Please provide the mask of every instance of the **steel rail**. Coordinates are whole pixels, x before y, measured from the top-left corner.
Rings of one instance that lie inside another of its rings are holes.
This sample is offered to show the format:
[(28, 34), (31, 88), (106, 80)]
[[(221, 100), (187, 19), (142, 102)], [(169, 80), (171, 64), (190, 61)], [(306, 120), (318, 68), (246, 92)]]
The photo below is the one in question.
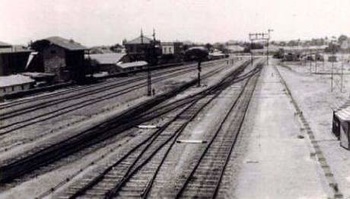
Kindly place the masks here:
[[(161, 163), (157, 169), (156, 173), (154, 175), (155, 177), (171, 148), (176, 141), (176, 139), (190, 122), (194, 119), (197, 114), (213, 100), (218, 96), (218, 92), (215, 96), (211, 97), (209, 101), (199, 107), (193, 115), (177, 129), (173, 135), (171, 136), (159, 146), (140, 164), (135, 168), (133, 168), (144, 153), (149, 147), (144, 148), (137, 158), (135, 159), (122, 178), (122, 180), (118, 182), (114, 188), (110, 190), (106, 193), (105, 198), (112, 198), (131, 177), (144, 166), (147, 162), (151, 160), (153, 156), (161, 150), (169, 141), (173, 140), (165, 155), (163, 157)], [(206, 97), (209, 93), (206, 95), (202, 95), (201, 97), (191, 101), (191, 105), (190, 105), (184, 110), (175, 117), (171, 122), (166, 125), (166, 127), (170, 125), (170, 123), (176, 121), (183, 114), (192, 107), (195, 106), (198, 101)], [(96, 185), (97, 181), (98, 181), (104, 178), (99, 175), (98, 180), (93, 180), (93, 182), (88, 184), (71, 197), (69, 198), (75, 198), (81, 195), (93, 186)], [(101, 175), (105, 175), (111, 170), (110, 168)], [(153, 143), (152, 141), (148, 146)], [(147, 193), (143, 194), (147, 196)], [(118, 165), (113, 165), (114, 167)], [(161, 130), (165, 130), (165, 128)]]
[[(223, 120), (221, 121), (219, 126), (215, 132), (213, 137), (210, 140), (210, 141), (205, 148), (201, 154), (199, 160), (198, 160), (188, 176), (186, 177), (185, 181), (177, 192), (175, 196), (175, 198), (180, 198), (184, 192), (187, 186), (190, 182), (193, 176), (197, 170), (202, 161), (210, 149), (211, 146), (221, 131), (223, 127), (223, 126), (229, 117), (232, 112), (233, 108), (234, 109), (244, 93), (246, 89), (251, 77), (253, 77), (254, 76), (250, 76), (244, 87), (239, 94), (239, 95), (231, 106), (229, 110), (226, 114)], [(216, 192), (218, 189), (218, 185), (217, 185), (213, 194), (212, 198), (216, 196)], [(220, 181), (222, 178), (223, 172), (222, 172), (219, 179)], [(227, 164), (227, 161), (224, 165), (225, 168)], [(217, 182), (218, 184), (221, 182)], [(230, 148), (233, 148), (233, 144), (232, 147)], [(226, 160), (228, 160), (227, 157)]]
[[(15, 158), (14, 161), (11, 161), (0, 167), (2, 174), (0, 182), (6, 182), (18, 177), (40, 167), (41, 166), (49, 164), (62, 158), (106, 139), (112, 136), (114, 136), (116, 131), (119, 132), (127, 130), (138, 123), (127, 121), (130, 119), (144, 112), (145, 109), (148, 109), (173, 96), (178, 92), (182, 91), (186, 86), (183, 88), (179, 88), (170, 94), (164, 94), (131, 110), (123, 112), (121, 115), (110, 121), (105, 122), (76, 135), (63, 140), (59, 142), (43, 148), (36, 152), (30, 152), (29, 155), (19, 159)], [(245, 63), (241, 65), (242, 69), (247, 64)], [(142, 121), (141, 119), (136, 122)], [(236, 71), (231, 74), (234, 74)]]
[[(88, 99), (83, 102), (79, 102), (72, 105), (69, 105), (61, 108), (57, 110), (55, 110), (42, 114), (38, 116), (11, 123), (12, 124), (2, 125), (0, 128), (0, 130), (4, 129), (20, 124), (22, 124), (6, 131), (0, 132), (0, 135), (4, 135), (16, 130), (29, 126), (36, 123), (48, 120), (67, 113), (80, 109), (93, 104), (119, 96), (130, 92), (136, 89), (138, 89), (142, 88), (145, 84), (146, 83), (139, 83), (139, 84), (111, 93), (107, 94), (103, 96), (98, 96), (92, 99)], [(154, 80), (155, 84), (156, 82), (160, 82), (170, 77), (161, 77)], [(223, 68), (214, 69), (217, 71), (223, 70)], [(180, 72), (178, 73), (184, 74), (187, 72)], [(42, 117), (48, 116), (50, 116), (45, 118)], [(37, 119), (41, 119), (39, 120), (35, 120)], [(27, 122), (29, 123), (24, 123)]]

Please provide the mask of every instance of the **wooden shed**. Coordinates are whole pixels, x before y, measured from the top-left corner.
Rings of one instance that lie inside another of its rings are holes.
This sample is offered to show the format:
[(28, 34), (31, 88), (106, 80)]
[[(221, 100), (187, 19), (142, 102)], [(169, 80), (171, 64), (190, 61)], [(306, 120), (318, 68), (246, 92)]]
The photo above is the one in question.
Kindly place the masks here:
[(60, 37), (50, 37), (45, 39), (36, 41), (31, 45), (33, 49), (39, 52), (37, 56), (41, 61), (36, 62), (44, 66), (36, 66), (39, 68), (44, 68), (43, 72), (48, 73), (56, 74), (55, 81), (79, 80), (79, 78), (85, 77), (84, 56), (85, 52), (87, 48), (76, 42), (72, 40), (65, 39)]

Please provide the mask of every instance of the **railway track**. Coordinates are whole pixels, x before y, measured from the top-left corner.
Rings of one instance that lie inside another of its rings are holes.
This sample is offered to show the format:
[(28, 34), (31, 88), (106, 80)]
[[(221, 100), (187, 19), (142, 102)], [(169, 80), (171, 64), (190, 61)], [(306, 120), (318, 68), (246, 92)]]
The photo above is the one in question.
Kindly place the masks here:
[[(2, 175), (0, 179), (2, 183), (11, 181), (14, 179), (41, 167), (49, 164), (69, 155), (73, 154), (78, 151), (107, 139), (117, 134), (117, 132), (121, 132), (143, 122), (158, 117), (154, 115), (146, 115), (149, 117), (141, 117), (137, 118), (138, 115), (142, 115), (145, 111), (160, 103), (166, 99), (173, 96), (184, 88), (180, 88), (175, 93), (162, 96), (159, 96), (152, 101), (123, 114), (122, 114), (114, 120), (102, 124), (69, 138), (63, 140), (57, 143), (52, 143), (47, 146), (40, 146), (34, 150), (28, 152), (22, 156), (19, 156), (7, 161), (3, 161), (0, 171)], [(232, 74), (228, 74), (227, 77), (235, 75), (237, 76), (237, 71)], [(243, 64), (240, 68), (244, 68)], [(192, 85), (196, 82), (194, 81)], [(223, 83), (218, 85), (223, 85)]]
[[(256, 74), (260, 72), (260, 66), (250, 72), (237, 78), (233, 78), (228, 81), (221, 82), (221, 85), (211, 89), (201, 96), (196, 99), (192, 99), (187, 102), (187, 107), (175, 116), (155, 133), (151, 135), (141, 143), (133, 147), (124, 155), (112, 164), (102, 169), (97, 170), (82, 180), (72, 186), (58, 198), (89, 198), (140, 197), (145, 198), (149, 196), (154, 182), (159, 171), (177, 139), (189, 123), (211, 102), (225, 89), (233, 83), (254, 77), (256, 79), (249, 82), (250, 86), (249, 89), (242, 89), (239, 93), (236, 100), (233, 104), (213, 137), (211, 142), (207, 146), (205, 151), (207, 152), (211, 149), (217, 149), (224, 140), (224, 136), (219, 133), (221, 128), (235, 108), (242, 112), (245, 112), (250, 98), (254, 88), (257, 79)], [(223, 153), (227, 162), (230, 153)], [(231, 142), (226, 142), (224, 146), (226, 150)], [(241, 117), (238, 123), (242, 123), (244, 118)], [(215, 161), (215, 153), (211, 158)], [(221, 139), (221, 143), (216, 141)], [(209, 153), (204, 153), (203, 157)], [(234, 144), (232, 143), (231, 152)], [(245, 103), (243, 107), (241, 103)], [(222, 174), (225, 169), (223, 167)], [(222, 158), (221, 152), (221, 156), (217, 158)]]
[[(96, 86), (95, 85), (85, 86), (81, 88), (77, 88), (56, 93), (35, 98), (35, 100), (31, 99), (27, 99), (26, 101), (21, 101), (17, 103), (13, 104), (6, 104), (0, 107), (2, 109), (0, 117), (2, 120), (14, 117), (23, 114), (41, 109), (47, 107), (60, 104), (69, 101), (82, 98), (88, 96), (115, 88), (132, 84), (132, 83), (141, 82), (145, 80), (145, 75), (142, 76), (115, 82), (107, 82), (100, 84)], [(181, 67), (165, 71), (158, 72), (152, 75), (156, 78), (164, 78), (168, 76), (175, 76), (185, 74), (191, 71), (197, 70), (194, 68), (189, 68), (189, 66)], [(26, 106), (19, 106), (16, 110), (12, 107), (25, 103), (33, 103), (34, 100), (35, 104), (30, 104)], [(7, 108), (11, 108), (9, 111), (3, 111)], [(44, 100), (46, 101), (39, 101)]]
[[(113, 85), (119, 86), (119, 84), (124, 83), (124, 85), (131, 82), (137, 81), (144, 80), (146, 76), (146, 74), (142, 74), (142, 75), (134, 77), (124, 78), (123, 77), (121, 81), (119, 78), (112, 78), (114, 79), (118, 82), (107, 81), (100, 83), (96, 85), (90, 85), (80, 86), (76, 88), (72, 88), (67, 90), (63, 90), (52, 93), (47, 94), (38, 96), (35, 97), (35, 100), (32, 98), (28, 98), (12, 101), (7, 102), (2, 104), (0, 104), (0, 109), (3, 111), (9, 108), (12, 108), (20, 105), (29, 104), (33, 103), (33, 101), (43, 100), (51, 100), (48, 102), (52, 102), (60, 100), (56, 98), (61, 98), (67, 94), (71, 94), (75, 96), (77, 92), (81, 91), (85, 92), (86, 90), (91, 88), (95, 90), (97, 86), (97, 90), (105, 87), (106, 86), (110, 87), (111, 86), (115, 86)], [(190, 71), (196, 70), (196, 68), (194, 68), (195, 64), (187, 64), (183, 66), (178, 66), (175, 68), (166, 69), (158, 71), (154, 71), (152, 72), (154, 76), (157, 76), (166, 74), (182, 70), (187, 69)], [(219, 60), (221, 61), (210, 62), (204, 63), (203, 66), (210, 66), (217, 63), (223, 62), (225, 61)], [(2, 113), (6, 114), (6, 112)], [(20, 108), (23, 109), (23, 107)]]
[[(31, 125), (36, 123), (45, 121), (50, 119), (55, 118), (61, 115), (66, 114), (103, 101), (114, 98), (144, 87), (147, 84), (144, 82), (140, 82), (135, 85), (110, 93), (102, 95), (98, 95), (95, 97), (90, 97), (81, 101), (74, 103), (70, 105), (60, 107), (56, 109), (24, 119), (17, 121), (12, 122), (5, 124), (0, 127), (0, 135), (4, 135)], [(50, 107), (64, 102), (71, 101), (74, 99), (78, 99), (89, 96), (93, 93), (87, 92), (82, 95), (78, 95), (73, 98), (66, 99), (62, 99), (52, 103), (44, 104), (37, 106), (33, 106), (27, 109), (23, 109), (18, 111), (8, 112), (8, 114), (3, 115), (1, 119), (4, 120), (30, 112), (36, 111), (46, 107)], [(172, 78), (188, 73), (188, 71), (192, 71), (194, 69), (189, 69), (191, 70), (177, 71), (176, 73), (172, 73), (171, 76)], [(154, 78), (153, 82), (155, 83), (163, 81), (169, 78), (169, 75)], [(209, 76), (217, 73), (224, 69), (224, 66), (213, 70), (203, 77)], [(101, 89), (97, 91), (92, 91), (94, 92), (101, 93)], [(125, 85), (131, 82), (127, 82), (122, 84)], [(105, 88), (103, 90), (107, 90), (110, 88)], [(115, 87), (115, 85), (112, 86)]]
[[(251, 81), (247, 82), (245, 89), (239, 95), (216, 130), (212, 137), (208, 138), (208, 143), (194, 159), (194, 166), (191, 166), (185, 173), (185, 178), (180, 179), (174, 188), (176, 191), (174, 198), (216, 198), (218, 195), (220, 186), (226, 167), (228, 163), (246, 114), (247, 109), (257, 82), (258, 76), (254, 76)], [(225, 128), (224, 125), (228, 125), (229, 126)], [(233, 121), (228, 121), (233, 119)]]

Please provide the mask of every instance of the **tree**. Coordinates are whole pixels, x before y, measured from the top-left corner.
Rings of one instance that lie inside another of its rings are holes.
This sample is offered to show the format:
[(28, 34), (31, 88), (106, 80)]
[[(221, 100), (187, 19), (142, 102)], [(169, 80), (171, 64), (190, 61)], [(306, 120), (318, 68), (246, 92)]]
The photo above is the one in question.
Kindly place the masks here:
[(122, 45), (124, 45), (128, 42), (126, 41), (128, 40), (124, 39), (123, 38)]
[(345, 35), (340, 35), (338, 39), (339, 44), (340, 44), (348, 39), (349, 38)]
[(213, 46), (212, 44), (208, 43), (206, 44), (205, 45), (205, 46), (208, 51), (212, 51), (211, 50)]

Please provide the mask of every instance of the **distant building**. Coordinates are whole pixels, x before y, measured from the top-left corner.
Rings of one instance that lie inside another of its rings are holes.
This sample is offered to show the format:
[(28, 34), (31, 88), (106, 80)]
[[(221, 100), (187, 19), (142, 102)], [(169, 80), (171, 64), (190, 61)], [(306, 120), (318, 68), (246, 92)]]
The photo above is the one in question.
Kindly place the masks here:
[(117, 44), (115, 45), (110, 47), (111, 50), (116, 53), (126, 53), (126, 51), (124, 47), (121, 45)]
[(244, 52), (244, 47), (243, 47), (239, 45), (229, 45), (225, 48), (227, 48), (229, 53), (240, 53)]
[(28, 62), (29, 55), (31, 51), (21, 46), (13, 46), (9, 44), (3, 43), (5, 42), (0, 42), (0, 76), (2, 76), (20, 73), (25, 71), (27, 60)]
[(4, 42), (1, 42), (0, 40), (0, 52), (4, 51), (7, 52), (12, 50), (12, 45), (8, 44)]
[(350, 49), (350, 39), (348, 39), (344, 40), (340, 45), (340, 48), (344, 50), (349, 49)]
[(130, 59), (128, 55), (124, 53), (109, 53), (105, 54), (96, 54), (86, 55), (86, 59), (90, 59), (91, 64), (95, 69), (96, 67), (96, 71), (103, 72), (107, 72), (110, 74), (112, 74), (120, 72), (120, 67), (117, 66), (118, 63), (123, 63), (130, 62)]
[(65, 39), (60, 37), (50, 37), (45, 39), (36, 41), (32, 44), (32, 48), (38, 52), (37, 57), (33, 59), (32, 63), (30, 67), (31, 71), (40, 72), (51, 73), (56, 75), (55, 80), (57, 81), (78, 80), (84, 77), (87, 69), (84, 66), (84, 55), (87, 48), (76, 42), (72, 40)]
[(181, 42), (162, 42), (161, 45), (162, 53), (163, 55), (170, 54), (174, 54), (174, 55), (183, 53), (183, 43)]
[(208, 58), (209, 56), (209, 59), (213, 60), (226, 58), (226, 55), (220, 51), (216, 49), (214, 51), (209, 53)]
[(159, 49), (160, 45), (160, 41), (156, 40), (156, 41), (145, 36), (144, 37), (142, 33), (140, 34), (142, 35), (130, 41), (124, 43), (125, 49), (126, 47), (126, 52), (130, 57), (132, 60), (133, 61), (141, 60), (145, 60), (149, 57), (152, 52), (151, 51), (154, 45), (156, 47), (155, 52), (156, 55), (160, 55), (161, 54), (161, 50)]
[(28, 90), (34, 85), (35, 81), (29, 77), (28, 76), (18, 75), (12, 75), (8, 76), (1, 76), (0, 79), (0, 96), (5, 96), (3, 95), (14, 93), (16, 92)]

